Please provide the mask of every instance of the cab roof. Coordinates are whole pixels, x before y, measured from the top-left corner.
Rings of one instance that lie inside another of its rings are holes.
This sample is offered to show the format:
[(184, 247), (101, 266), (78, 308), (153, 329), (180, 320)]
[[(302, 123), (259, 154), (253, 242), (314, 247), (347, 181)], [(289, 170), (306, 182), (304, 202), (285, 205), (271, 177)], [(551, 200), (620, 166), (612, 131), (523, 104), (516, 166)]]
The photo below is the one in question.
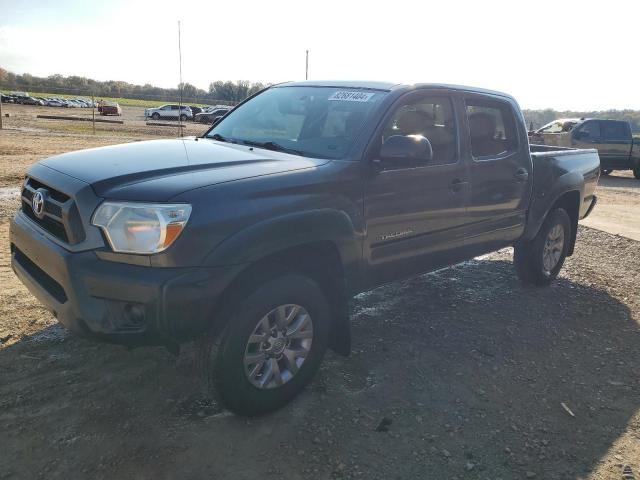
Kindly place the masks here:
[(421, 89), (425, 88), (455, 90), (473, 93), (478, 93), (505, 97), (513, 100), (511, 95), (498, 91), (475, 87), (450, 84), (432, 83), (421, 83), (409, 84), (375, 81), (350, 81), (334, 80), (316, 81), (306, 80), (308, 81), (286, 82), (281, 84), (275, 85), (276, 87), (285, 86), (301, 86), (324, 87), (346, 88), (357, 89), (370, 89), (383, 91), (402, 90)]

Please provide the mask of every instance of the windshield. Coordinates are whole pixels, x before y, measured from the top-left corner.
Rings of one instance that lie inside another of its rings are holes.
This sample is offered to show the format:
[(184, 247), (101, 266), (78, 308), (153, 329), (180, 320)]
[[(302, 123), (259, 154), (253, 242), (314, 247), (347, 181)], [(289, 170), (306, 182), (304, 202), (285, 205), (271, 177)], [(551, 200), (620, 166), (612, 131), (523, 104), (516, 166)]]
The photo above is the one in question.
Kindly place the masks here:
[(571, 131), (577, 123), (576, 121), (553, 121), (544, 126), (539, 129), (537, 133), (562, 133)]
[(304, 156), (337, 159), (342, 158), (346, 155), (372, 109), (387, 93), (382, 91), (328, 87), (278, 87), (267, 90), (231, 112), (224, 120), (207, 133), (207, 137), (231, 142), (257, 145), (266, 144), (269, 148), (293, 151)]

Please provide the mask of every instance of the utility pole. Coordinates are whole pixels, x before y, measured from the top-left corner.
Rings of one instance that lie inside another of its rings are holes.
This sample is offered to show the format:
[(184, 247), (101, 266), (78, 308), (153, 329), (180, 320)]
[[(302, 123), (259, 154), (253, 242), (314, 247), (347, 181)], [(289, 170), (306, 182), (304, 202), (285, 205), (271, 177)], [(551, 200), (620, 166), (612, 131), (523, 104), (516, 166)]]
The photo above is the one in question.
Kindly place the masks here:
[(3, 123), (2, 106), (2, 96), (0, 92), (0, 131), (3, 127)]
[(182, 118), (181, 120), (182, 112), (183, 91), (182, 76), (181, 50), (181, 34), (180, 21), (178, 21), (178, 29), (179, 51), (179, 80), (180, 98), (178, 115), (178, 119), (180, 131), (180, 137), (184, 136), (183, 135), (182, 126)]
[(92, 94), (92, 117), (93, 131), (94, 136), (95, 134), (95, 97), (93, 91)]
[(306, 50), (306, 57), (305, 74), (305, 80), (308, 80), (308, 74), (309, 56), (309, 50)]

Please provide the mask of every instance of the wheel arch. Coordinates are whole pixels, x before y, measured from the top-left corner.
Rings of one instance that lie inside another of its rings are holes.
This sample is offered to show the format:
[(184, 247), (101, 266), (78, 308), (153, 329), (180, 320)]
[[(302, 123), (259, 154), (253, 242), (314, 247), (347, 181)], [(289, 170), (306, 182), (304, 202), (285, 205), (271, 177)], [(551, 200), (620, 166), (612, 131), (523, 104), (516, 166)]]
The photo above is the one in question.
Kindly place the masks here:
[(528, 241), (532, 240), (538, 233), (549, 213), (557, 208), (561, 208), (565, 210), (569, 216), (572, 228), (569, 248), (567, 256), (573, 255), (577, 234), (577, 229), (579, 217), (579, 212), (581, 200), (581, 192), (578, 188), (567, 190), (557, 195), (553, 201), (548, 203), (550, 204), (543, 209), (542, 215), (537, 215), (535, 219), (530, 218), (527, 227), (523, 236), (523, 240)]
[[(223, 299), (215, 308), (218, 312), (231, 302), (238, 301), (238, 295), (273, 276), (289, 272), (296, 272), (309, 276), (317, 282), (325, 293), (332, 310), (332, 318), (330, 348), (346, 356), (350, 350), (349, 293), (356, 291), (361, 280), (360, 275), (362, 249), (362, 236), (354, 226), (350, 218), (345, 212), (331, 209), (322, 209), (285, 215), (260, 222), (242, 230), (223, 242), (210, 253), (205, 261), (206, 265), (241, 264), (247, 265), (227, 287), (219, 298)], [(224, 327), (224, 319), (213, 313), (213, 333), (219, 333)]]
[(328, 241), (318, 241), (294, 246), (271, 253), (252, 263), (242, 270), (220, 295), (220, 301), (214, 307), (210, 332), (214, 335), (220, 334), (226, 325), (229, 318), (222, 313), (230, 306), (242, 300), (242, 296), (272, 278), (289, 273), (298, 273), (313, 279), (324, 292), (331, 309), (330, 348), (343, 355), (348, 355), (351, 347), (349, 308), (349, 301), (342, 259), (335, 243)]

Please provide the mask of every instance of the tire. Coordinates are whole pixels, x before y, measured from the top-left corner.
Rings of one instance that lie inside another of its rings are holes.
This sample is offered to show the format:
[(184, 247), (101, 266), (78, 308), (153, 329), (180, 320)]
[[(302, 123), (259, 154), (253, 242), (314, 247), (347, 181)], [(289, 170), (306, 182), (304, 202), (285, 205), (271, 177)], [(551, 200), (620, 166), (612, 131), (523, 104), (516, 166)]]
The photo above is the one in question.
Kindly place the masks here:
[(187, 116), (185, 114), (181, 114), (179, 118), (180, 121), (183, 122), (187, 119)]
[(158, 112), (154, 112), (151, 116), (152, 119), (157, 121), (158, 120), (160, 119), (160, 114)]
[(633, 171), (634, 177), (639, 180), (640, 180), (640, 164), (633, 169)]
[(601, 173), (603, 176), (607, 176), (611, 174), (612, 170), (608, 169), (601, 169)]
[(514, 263), (517, 275), (523, 283), (544, 286), (548, 285), (556, 278), (562, 267), (567, 255), (571, 239), (572, 227), (570, 217), (564, 209), (560, 208), (550, 211), (535, 238), (529, 242), (520, 242), (514, 246)]
[[(315, 375), (322, 361), (329, 340), (330, 309), (321, 288), (310, 278), (296, 274), (285, 274), (267, 281), (237, 296), (227, 307), (223, 307), (219, 313), (227, 318), (227, 324), (218, 338), (208, 335), (199, 342), (198, 365), (207, 390), (227, 408), (236, 414), (250, 416), (264, 414), (281, 408), (299, 394)], [(292, 317), (287, 330), (290, 336), (277, 338), (267, 329), (275, 325), (278, 312), (283, 312), (281, 318)], [(281, 375), (276, 375), (274, 363)], [(255, 340), (261, 336), (268, 341)], [(291, 338), (293, 334), (301, 338)]]

